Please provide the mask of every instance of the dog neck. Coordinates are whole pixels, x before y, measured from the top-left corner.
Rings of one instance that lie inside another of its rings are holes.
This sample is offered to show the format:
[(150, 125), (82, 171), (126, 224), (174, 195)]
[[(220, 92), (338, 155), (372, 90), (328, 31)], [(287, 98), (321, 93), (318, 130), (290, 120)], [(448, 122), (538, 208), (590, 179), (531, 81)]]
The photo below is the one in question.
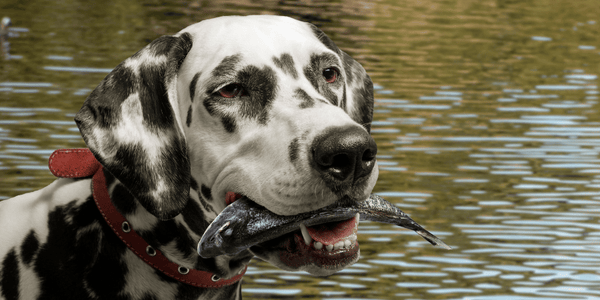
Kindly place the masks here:
[(183, 212), (171, 220), (160, 220), (151, 214), (144, 208), (118, 179), (105, 169), (106, 186), (112, 202), (116, 209), (126, 218), (133, 229), (150, 245), (161, 251), (171, 262), (193, 269), (211, 272), (222, 278), (227, 279), (236, 275), (245, 268), (253, 256), (248, 250), (233, 256), (220, 256), (209, 259), (205, 259), (199, 256), (196, 251), (197, 243), (210, 223), (207, 219), (201, 206), (201, 199), (196, 199), (200, 193), (192, 186), (189, 199)]

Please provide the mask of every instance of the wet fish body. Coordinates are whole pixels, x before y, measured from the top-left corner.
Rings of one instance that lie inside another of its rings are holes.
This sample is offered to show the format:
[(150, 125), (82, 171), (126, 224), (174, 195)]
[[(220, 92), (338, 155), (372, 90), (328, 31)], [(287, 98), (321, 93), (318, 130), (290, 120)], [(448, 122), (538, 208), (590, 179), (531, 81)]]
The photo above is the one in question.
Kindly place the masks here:
[(198, 246), (198, 253), (206, 259), (220, 255), (233, 255), (258, 244), (297, 230), (302, 223), (307, 227), (350, 219), (358, 213), (361, 219), (397, 225), (414, 231), (433, 245), (451, 249), (445, 243), (418, 224), (397, 207), (377, 195), (372, 194), (367, 200), (359, 202), (347, 200), (342, 200), (322, 209), (290, 216), (277, 215), (247, 198), (243, 197), (228, 206), (221, 212), (204, 233)]

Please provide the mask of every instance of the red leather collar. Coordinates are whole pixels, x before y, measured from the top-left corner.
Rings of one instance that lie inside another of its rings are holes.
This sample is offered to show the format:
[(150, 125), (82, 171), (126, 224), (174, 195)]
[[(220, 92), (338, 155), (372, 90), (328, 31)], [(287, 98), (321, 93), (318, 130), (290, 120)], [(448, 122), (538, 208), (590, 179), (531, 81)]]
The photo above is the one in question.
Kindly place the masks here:
[(49, 160), (50, 171), (57, 177), (70, 178), (83, 178), (93, 176), (92, 183), (92, 189), (94, 200), (107, 223), (128, 248), (149, 265), (170, 277), (189, 285), (205, 288), (217, 288), (230, 285), (241, 280), (246, 271), (247, 267), (239, 274), (229, 279), (220, 279), (214, 274), (209, 272), (186, 268), (170, 261), (158, 250), (150, 246), (131, 226), (125, 217), (121, 215), (113, 205), (108, 192), (102, 165), (97, 161), (89, 149), (59, 149), (52, 154)]

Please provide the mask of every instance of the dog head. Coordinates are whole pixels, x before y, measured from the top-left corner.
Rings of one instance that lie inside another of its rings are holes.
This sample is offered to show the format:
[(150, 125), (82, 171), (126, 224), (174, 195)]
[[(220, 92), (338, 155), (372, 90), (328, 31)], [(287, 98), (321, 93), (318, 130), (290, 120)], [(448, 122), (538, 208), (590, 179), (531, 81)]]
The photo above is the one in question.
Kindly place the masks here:
[[(244, 195), (278, 215), (292, 215), (322, 208), (343, 198), (360, 202), (368, 197), (377, 179), (376, 146), (369, 134), (373, 102), (372, 82), (361, 65), (341, 50), (318, 27), (286, 17), (264, 16), (213, 18), (190, 26), (175, 35), (161, 37), (116, 67), (88, 97), (76, 120), (85, 141), (98, 160), (128, 188), (146, 210), (160, 219), (170, 219), (179, 214), (189, 201), (190, 188), (201, 189), (199, 200), (207, 210), (217, 213), (225, 207), (225, 197), (228, 192)], [(304, 269), (316, 275), (327, 275), (344, 267), (358, 259), (358, 249), (329, 266), (312, 260), (297, 264), (282, 260), (281, 249), (272, 243), (252, 250), (255, 254), (284, 269)]]

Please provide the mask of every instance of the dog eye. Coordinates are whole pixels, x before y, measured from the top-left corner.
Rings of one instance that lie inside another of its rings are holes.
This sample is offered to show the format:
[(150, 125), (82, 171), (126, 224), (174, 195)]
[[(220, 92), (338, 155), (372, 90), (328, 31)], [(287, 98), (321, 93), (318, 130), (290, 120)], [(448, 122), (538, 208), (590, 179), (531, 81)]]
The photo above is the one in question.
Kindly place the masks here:
[(241, 85), (236, 83), (232, 83), (223, 87), (217, 91), (219, 95), (225, 98), (233, 98), (246, 95), (246, 91), (245, 90)]
[(336, 81), (339, 74), (338, 70), (334, 68), (327, 68), (323, 70), (323, 73), (322, 73), (327, 83), (333, 83)]

